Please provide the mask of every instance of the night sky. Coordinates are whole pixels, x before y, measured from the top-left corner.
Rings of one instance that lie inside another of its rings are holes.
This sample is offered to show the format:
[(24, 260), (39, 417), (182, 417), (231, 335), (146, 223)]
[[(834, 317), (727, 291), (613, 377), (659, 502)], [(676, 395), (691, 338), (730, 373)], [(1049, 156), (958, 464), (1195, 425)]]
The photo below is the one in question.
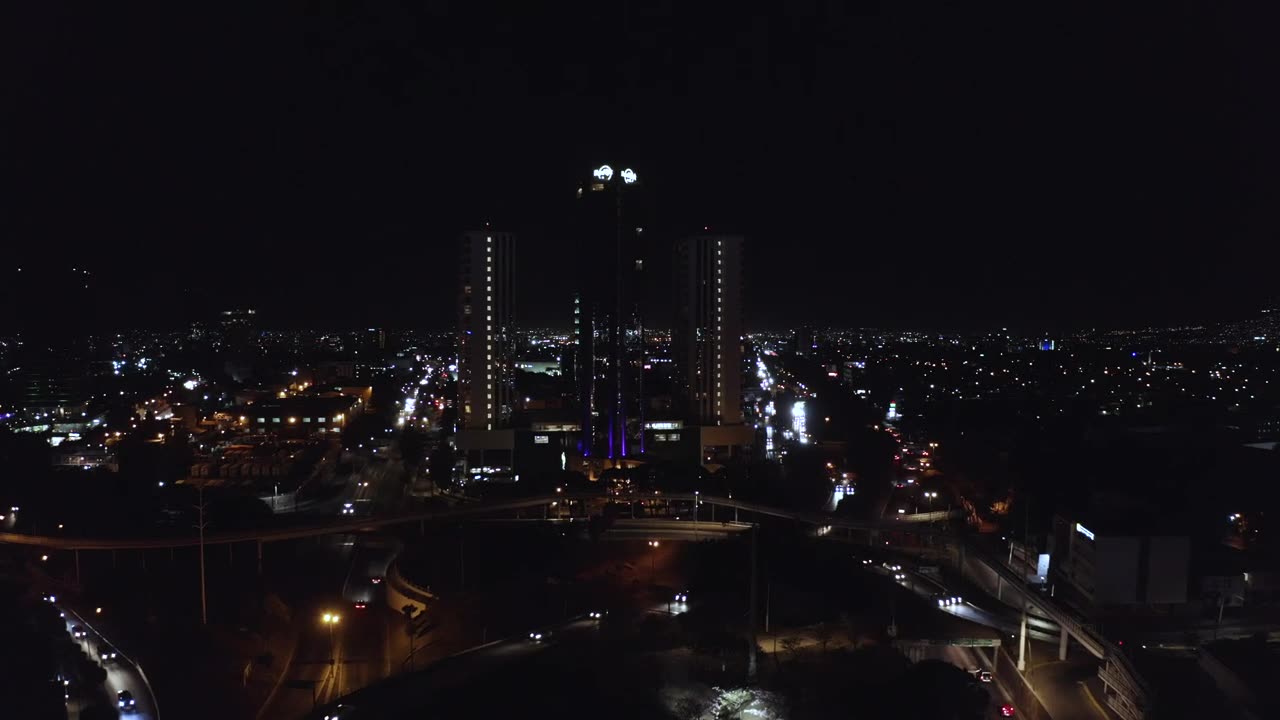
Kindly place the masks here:
[(92, 269), (88, 321), (99, 328), (184, 323), (240, 301), (262, 308), (265, 325), (449, 327), (454, 320), (454, 237), (486, 221), (521, 234), (522, 323), (567, 325), (563, 257), (574, 184), (599, 163), (636, 168), (657, 213), (648, 232), (661, 282), (672, 239), (696, 226), (740, 232), (748, 237), (748, 328), (797, 324), (947, 328), (1021, 327), (1029, 330), (1197, 321), (1248, 315), (1275, 295), (1280, 114), (1274, 17), (1250, 16), (1211, 1), (1083, 4), (790, 1), (773, 5), (660, 1), (596, 2), (546, 12), (539, 3), (244, 3), (12, 3), (0, 11), (0, 237), (4, 238), (5, 319), (55, 317), (73, 266)]

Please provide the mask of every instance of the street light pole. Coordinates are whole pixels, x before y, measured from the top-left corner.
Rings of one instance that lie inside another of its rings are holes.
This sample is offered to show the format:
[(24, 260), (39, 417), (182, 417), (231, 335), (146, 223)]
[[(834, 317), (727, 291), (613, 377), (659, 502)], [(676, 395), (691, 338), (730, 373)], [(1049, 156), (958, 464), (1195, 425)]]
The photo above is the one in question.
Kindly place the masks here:
[(757, 646), (758, 580), (758, 553), (757, 544), (758, 526), (753, 524), (751, 531), (750, 558), (750, 566), (748, 624), (748, 680), (754, 680), (757, 672), (757, 663), (756, 650)]
[(694, 525), (695, 533), (695, 542), (699, 540), (699, 532), (698, 525), (700, 505), (700, 491), (695, 491)]
[(206, 525), (204, 518), (205, 505), (203, 501), (203, 485), (199, 485), (198, 490), (198, 503), (196, 507), (198, 511), (198, 522), (196, 526), (199, 533), (199, 560), (202, 625), (207, 625), (207, 607), (204, 546), (204, 532)]
[(332, 692), (337, 695), (341, 694), (338, 685), (338, 666), (336, 662), (336, 648), (334, 640), (334, 628), (340, 621), (340, 615), (336, 613), (324, 613), (322, 616), (322, 623), (328, 627), (329, 639), (329, 663), (334, 683)]
[(655, 540), (649, 540), (648, 545), (655, 550), (650, 552), (650, 564), (651, 568), (650, 579), (650, 584), (653, 585), (655, 580), (655, 562), (656, 548), (659, 547), (659, 541)]

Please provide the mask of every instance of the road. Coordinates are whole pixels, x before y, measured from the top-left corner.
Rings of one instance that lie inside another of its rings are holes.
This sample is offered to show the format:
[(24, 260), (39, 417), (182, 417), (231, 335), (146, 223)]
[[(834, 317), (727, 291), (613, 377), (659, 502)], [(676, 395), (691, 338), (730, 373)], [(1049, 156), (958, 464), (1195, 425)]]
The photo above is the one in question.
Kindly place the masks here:
[[(494, 503), (454, 507), (444, 511), (426, 511), (379, 517), (346, 516), (351, 520), (324, 523), (319, 525), (213, 534), (206, 536), (205, 544), (213, 544), (257, 540), (265, 542), (342, 533), (367, 532), (384, 526), (502, 512), (547, 506), (552, 502), (573, 500), (594, 501), (603, 500), (602, 495), (593, 494), (567, 494)], [(0, 542), (55, 548), (76, 549), (132, 549), (154, 547), (180, 547), (196, 543), (194, 538), (140, 539), (120, 540), (97, 538), (67, 538), (0, 533)], [(702, 495), (699, 501), (733, 510), (843, 529), (898, 532), (901, 528), (878, 522), (854, 522), (817, 513), (796, 512), (751, 502)], [(1123, 662), (1123, 656), (1086, 628), (1077, 628), (1072, 634), (1080, 642), (1090, 646), (1095, 655), (1105, 654), (1117, 663), (1121, 673), (1133, 674)], [(978, 547), (969, 548), (966, 562), (988, 567), (998, 573), (1013, 574), (997, 560), (986, 557), (989, 553)], [(955, 542), (955, 537), (945, 532), (925, 527), (911, 527), (910, 532), (917, 537), (938, 537)], [(1053, 604), (1045, 605), (1046, 613), (1065, 622), (1074, 622), (1068, 613)], [(669, 494), (664, 498), (676, 502), (688, 502), (698, 499), (691, 495)], [(1018, 578), (1006, 580), (1016, 592), (1027, 593)]]
[(598, 629), (596, 620), (583, 617), (543, 629), (551, 633), (541, 642), (534, 642), (525, 637), (510, 638), (483, 645), (447, 658), (424, 670), (399, 676), (372, 688), (357, 692), (307, 714), (307, 718), (320, 719), (340, 708), (342, 720), (356, 720), (387, 717), (393, 709), (402, 712), (408, 708), (427, 708), (434, 693), (449, 686), (481, 676), (513, 663), (526, 661), (557, 644), (585, 641)]
[[(967, 672), (975, 668), (993, 670), (989, 660), (980, 656), (970, 648), (951, 646), (940, 646), (932, 654), (933, 658), (947, 662)], [(989, 693), (988, 716), (994, 718), (1000, 717), (1000, 707), (1005, 704), (1013, 704), (1013, 700), (999, 680), (981, 684)]]
[[(295, 718), (328, 701), (388, 677), (392, 669), (392, 634), (399, 631), (399, 619), (385, 606), (380, 585), (373, 580), (382, 578), (399, 547), (395, 542), (373, 534), (340, 534), (326, 538), (323, 545), (330, 571), (314, 579), (314, 592), (321, 601), (296, 613), (294, 622), (300, 640), (279, 689), (259, 714), (259, 718)], [(347, 502), (352, 502), (355, 519), (367, 514), (372, 508), (390, 506), (402, 495), (394, 472), (388, 471), (388, 462), (368, 462), (352, 478)], [(337, 623), (324, 623), (325, 614), (338, 616)], [(341, 503), (333, 512), (340, 513)]]
[[(58, 609), (63, 613), (68, 633), (77, 624), (87, 631), (87, 637), (77, 641), (89, 657), (102, 664), (107, 673), (106, 681), (97, 691), (105, 704), (115, 707), (118, 691), (129, 691), (137, 702), (136, 710), (131, 713), (121, 712), (121, 718), (158, 720), (159, 716), (156, 703), (150, 689), (139, 668), (96, 630), (94, 626), (65, 605), (57, 605)], [(69, 705), (69, 719), (78, 718), (81, 705), (86, 709), (92, 705), (88, 702), (76, 703), (74, 699)], [(102, 663), (99, 653), (101, 649), (108, 648), (118, 654), (117, 660)]]
[(1034, 644), (1032, 654), (1043, 647), (1044, 653), (1038, 656), (1053, 658), (1047, 661), (1031, 664), (1026, 675), (1045, 708), (1054, 720), (1097, 720), (1101, 718), (1115, 718), (1114, 714), (1102, 707), (1086, 688), (1086, 682), (1092, 682), (1099, 685), (1095, 693), (1097, 697), (1101, 697), (1100, 683), (1097, 679), (1097, 663), (1086, 653), (1078, 653), (1064, 661), (1056, 661), (1056, 647), (1041, 646)]
[[(1076, 648), (1065, 661), (1057, 661), (1058, 630), (1056, 625), (1040, 618), (1028, 617), (1028, 637), (1032, 640), (1027, 649), (1029, 676), (1033, 687), (1053, 720), (1108, 720), (1114, 716), (1085, 691), (1084, 682), (1097, 675), (1098, 661), (1086, 652)], [(1016, 611), (990, 598), (971, 598), (963, 598), (961, 603), (938, 607), (939, 611), (1001, 631), (1012, 655), (1016, 657), (1020, 618)], [(885, 577), (887, 581), (896, 582), (932, 602), (937, 594), (949, 595), (945, 586), (933, 579), (903, 568), (904, 580), (894, 580), (895, 571), (873, 564), (867, 569)], [(974, 656), (963, 648), (945, 648), (956, 652), (943, 659), (968, 662)], [(989, 601), (989, 607), (980, 607), (974, 601)], [(979, 666), (978, 662), (971, 662), (965, 669)]]

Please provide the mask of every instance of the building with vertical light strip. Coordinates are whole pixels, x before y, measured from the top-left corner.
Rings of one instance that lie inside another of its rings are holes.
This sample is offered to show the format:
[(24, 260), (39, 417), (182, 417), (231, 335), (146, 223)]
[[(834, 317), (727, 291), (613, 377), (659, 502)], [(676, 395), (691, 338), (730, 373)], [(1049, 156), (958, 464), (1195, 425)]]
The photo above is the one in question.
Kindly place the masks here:
[(676, 403), (681, 412), (687, 434), (698, 428), (700, 452), (703, 462), (731, 454), (734, 448), (750, 444), (753, 433), (742, 425), (741, 398), (742, 374), (742, 240), (741, 236), (705, 233), (681, 239), (676, 246), (674, 290), (676, 294), (675, 318), (672, 328), (672, 350), (676, 371)]
[(462, 429), (491, 431), (507, 427), (511, 419), (513, 390), (515, 236), (510, 233), (485, 230), (467, 232), (461, 236), (458, 331), (458, 385), (459, 423)]
[(643, 426), (645, 405), (643, 383), (644, 323), (644, 190), (632, 168), (615, 169), (603, 164), (578, 186), (571, 231), (574, 238), (574, 330), (571, 369), (582, 429), (578, 450), (583, 457), (616, 467), (624, 459), (644, 454)]

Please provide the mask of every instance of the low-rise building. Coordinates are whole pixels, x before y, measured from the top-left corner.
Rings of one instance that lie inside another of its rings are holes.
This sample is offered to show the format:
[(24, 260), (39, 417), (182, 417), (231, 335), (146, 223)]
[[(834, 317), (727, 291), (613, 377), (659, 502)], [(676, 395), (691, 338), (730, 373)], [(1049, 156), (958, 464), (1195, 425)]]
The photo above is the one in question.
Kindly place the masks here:
[(1059, 515), (1055, 520), (1055, 544), (1061, 556), (1055, 563), (1059, 579), (1065, 581), (1085, 604), (1095, 611), (1150, 609), (1171, 610), (1188, 603), (1190, 556), (1190, 537), (1176, 526), (1136, 512), (1092, 511), (1068, 515)]
[(317, 396), (294, 396), (261, 400), (236, 409), (238, 421), (243, 428), (253, 432), (265, 432), (299, 436), (340, 432), (348, 420), (360, 410), (360, 399), (335, 393)]

